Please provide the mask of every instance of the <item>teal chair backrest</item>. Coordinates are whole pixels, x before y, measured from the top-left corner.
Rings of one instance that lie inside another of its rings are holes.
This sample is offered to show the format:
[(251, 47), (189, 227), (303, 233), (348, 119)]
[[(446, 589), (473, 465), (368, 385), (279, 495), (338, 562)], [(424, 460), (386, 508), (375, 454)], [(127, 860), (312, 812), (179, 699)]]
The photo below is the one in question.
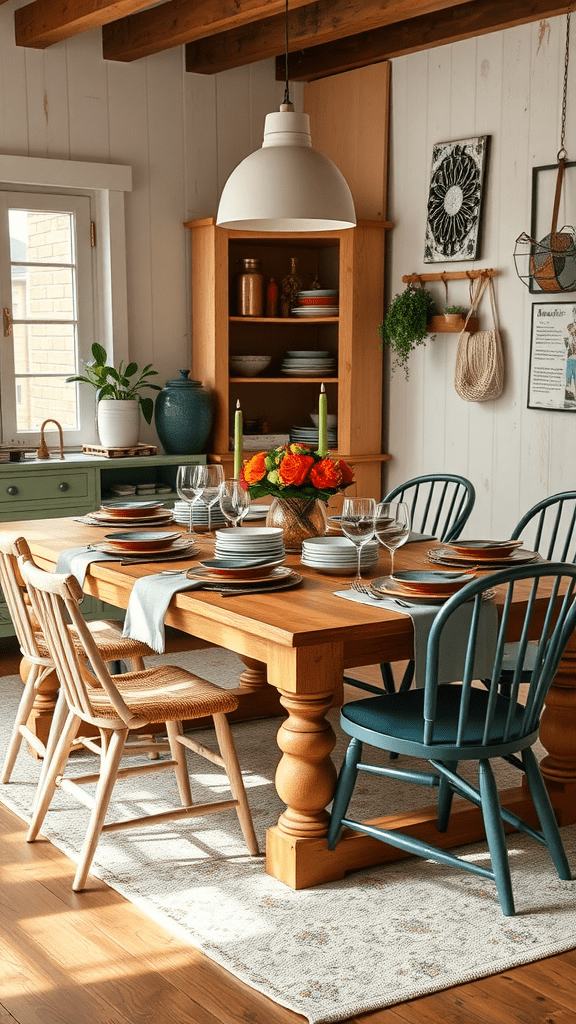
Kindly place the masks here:
[(550, 496), (537, 503), (524, 515), (512, 533), (512, 538), (522, 538), (525, 547), (538, 552), (549, 561), (576, 562), (576, 491), (565, 491)]
[[(475, 580), (447, 601), (436, 617), (430, 631), (427, 652), (424, 704), (424, 743), (435, 743), (435, 729), (440, 720), (438, 693), (440, 688), (438, 677), (439, 653), (443, 628), (453, 612), (465, 602), (473, 601), (472, 618), (466, 653), (456, 743), (464, 743), (470, 711), (470, 694), (474, 677), (474, 662), (483, 591), (488, 587), (507, 586), (499, 624), (492, 671), (489, 678), (490, 698), (486, 711), (483, 742), (489, 747), (498, 736), (496, 745), (530, 735), (537, 730), (544, 701), (566, 644), (576, 624), (576, 601), (574, 594), (576, 579), (576, 566), (565, 563), (536, 563), (503, 570)], [(526, 608), (521, 624), (516, 623), (516, 633), (519, 637), (519, 658), (511, 679), (509, 705), (504, 724), (501, 719), (501, 706), (497, 700), (506, 636), (512, 619), (518, 616), (513, 601), (515, 588), (523, 585), (527, 596)], [(535, 661), (527, 687), (520, 692), (524, 656), (529, 640), (538, 640)], [(496, 727), (494, 716), (498, 713), (500, 717)], [(486, 757), (497, 755), (495, 750)]]
[(387, 501), (397, 500), (406, 502), (409, 508), (411, 529), (421, 533), (433, 535), (440, 541), (449, 542), (458, 538), (472, 511), (475, 500), (475, 490), (471, 482), (462, 476), (441, 473), (418, 476), (409, 480), (391, 490), (382, 500)]

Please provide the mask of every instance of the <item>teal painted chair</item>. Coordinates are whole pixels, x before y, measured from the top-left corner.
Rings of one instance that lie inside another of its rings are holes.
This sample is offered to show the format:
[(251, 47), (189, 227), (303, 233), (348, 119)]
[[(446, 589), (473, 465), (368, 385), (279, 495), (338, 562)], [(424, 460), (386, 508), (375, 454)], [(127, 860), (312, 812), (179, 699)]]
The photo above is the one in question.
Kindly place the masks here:
[[(536, 504), (523, 516), (511, 534), (512, 539), (522, 539), (524, 548), (536, 551), (544, 558), (550, 561), (576, 562), (576, 491), (565, 491), (547, 497)], [(518, 644), (507, 644), (505, 648), (500, 684), (503, 693), (508, 692), (518, 657)], [(536, 649), (534, 644), (529, 644), (524, 655), (522, 681), (529, 681)]]
[[(413, 478), (391, 490), (381, 501), (402, 501), (407, 503), (410, 511), (410, 526), (414, 532), (432, 535), (440, 541), (447, 542), (457, 539), (469, 518), (475, 504), (475, 489), (472, 483), (462, 476), (445, 473), (425, 475)], [(384, 690), (393, 693), (396, 688), (392, 667), (389, 663), (381, 663), (380, 668)], [(345, 675), (344, 682), (369, 692), (380, 694), (383, 688)], [(414, 674), (414, 661), (409, 661), (399, 688), (404, 690), (410, 688)]]
[[(561, 879), (570, 879), (570, 871), (551, 805), (532, 747), (537, 738), (542, 707), (567, 642), (576, 624), (576, 566), (563, 563), (541, 563), (502, 570), (471, 582), (442, 606), (431, 628), (427, 651), (425, 687), (347, 703), (341, 710), (341, 728), (352, 737), (337, 784), (328, 836), (329, 849), (335, 848), (342, 826), (361, 832), (407, 852), (470, 871), (495, 882), (503, 914), (509, 916), (515, 913), (503, 820), (546, 846)], [(438, 789), (438, 832), (448, 831), (453, 792), (481, 808), (491, 861), (490, 869), (475, 861), (464, 860), (443, 849), (400, 832), (355, 820), (348, 812), (359, 771)], [(520, 701), (521, 659), (513, 674), (510, 696), (503, 696), (498, 687), (514, 588), (527, 580), (529, 596), (520, 632), (519, 654), (526, 649), (530, 636), (540, 635), (533, 669)], [(474, 656), (483, 589), (502, 585), (506, 588), (489, 687), (473, 686)], [(467, 601), (474, 602), (462, 683), (438, 685), (439, 647), (444, 626), (454, 611)], [(541, 825), (537, 830), (500, 805), (491, 760), (501, 757), (523, 773)], [(433, 771), (371, 764), (363, 758), (363, 744), (428, 761)], [(458, 764), (464, 761), (478, 761), (478, 783), (475, 787), (458, 774)]]

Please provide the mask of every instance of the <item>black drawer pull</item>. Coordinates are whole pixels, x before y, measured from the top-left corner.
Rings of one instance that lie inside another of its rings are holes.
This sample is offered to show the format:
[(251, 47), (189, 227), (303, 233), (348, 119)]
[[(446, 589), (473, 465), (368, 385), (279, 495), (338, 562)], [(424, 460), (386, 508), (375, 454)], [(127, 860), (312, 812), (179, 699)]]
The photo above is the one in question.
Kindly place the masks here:
[(59, 484), (59, 490), (63, 492), (65, 492), (69, 490), (70, 485), (66, 482), (63, 482)]
[(12, 485), (7, 488), (7, 492), (10, 496), (14, 496), (18, 494), (18, 489), (16, 486)]

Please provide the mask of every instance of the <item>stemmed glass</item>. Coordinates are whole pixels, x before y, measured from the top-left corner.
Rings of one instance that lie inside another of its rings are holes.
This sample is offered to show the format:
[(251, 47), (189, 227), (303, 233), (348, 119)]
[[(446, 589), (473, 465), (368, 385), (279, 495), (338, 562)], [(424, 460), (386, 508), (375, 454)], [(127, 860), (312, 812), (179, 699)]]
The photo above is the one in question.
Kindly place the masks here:
[(408, 505), (404, 502), (391, 501), (378, 504), (376, 509), (375, 530), (376, 536), (379, 542), (390, 551), (391, 556), (390, 577), (394, 571), (394, 558), (395, 550), (407, 541), (410, 531), (410, 516)]
[(198, 489), (200, 498), (206, 505), (208, 509), (208, 526), (207, 535), (211, 536), (211, 511), (214, 504), (218, 501), (220, 486), (224, 479), (224, 470), (221, 464), (211, 464), (197, 467), (197, 475), (195, 478), (195, 485)]
[(354, 498), (344, 498), (340, 523), (342, 531), (357, 547), (357, 574), (354, 582), (360, 581), (362, 577), (361, 572), (361, 554), (363, 546), (374, 537), (375, 527), (376, 501), (372, 498)]
[(225, 517), (234, 527), (239, 526), (249, 511), (250, 505), (250, 497), (249, 492), (243, 489), (237, 479), (226, 479), (220, 485), (219, 500), (220, 507)]
[(181, 499), (189, 503), (189, 527), (187, 532), (192, 535), (197, 535), (193, 528), (193, 513), (192, 509), (193, 505), (200, 495), (200, 489), (197, 484), (197, 474), (199, 467), (196, 465), (183, 465), (178, 467), (176, 479), (176, 489), (178, 494)]

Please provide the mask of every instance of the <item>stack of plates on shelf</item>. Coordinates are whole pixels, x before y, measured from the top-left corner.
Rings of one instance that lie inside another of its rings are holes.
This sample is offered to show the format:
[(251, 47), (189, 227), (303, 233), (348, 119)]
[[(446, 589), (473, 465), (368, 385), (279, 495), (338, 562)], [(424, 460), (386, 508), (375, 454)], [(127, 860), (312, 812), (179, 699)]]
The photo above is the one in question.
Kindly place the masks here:
[[(290, 431), (290, 443), (308, 444), (317, 447), (319, 438), (318, 429), (314, 427), (302, 426), (293, 426)], [(327, 431), (327, 444), (329, 448), (337, 448), (337, 430), (328, 428)]]
[(327, 289), (323, 290), (318, 290), (302, 291), (297, 294), (297, 304), (291, 311), (294, 316), (301, 317), (327, 317), (338, 316), (339, 312), (339, 306), (338, 291), (335, 289)]
[(137, 559), (156, 560), (160, 561), (183, 558), (189, 556), (197, 551), (192, 540), (182, 536), (180, 532), (141, 530), (129, 530), (107, 534), (103, 541), (93, 546), (99, 551), (119, 556), (124, 560)]
[(233, 527), (223, 531), (217, 529), (214, 556), (218, 559), (240, 558), (250, 560), (259, 560), (277, 562), (285, 557), (285, 552), (282, 529), (270, 527)]
[(172, 511), (165, 508), (162, 501), (154, 500), (148, 501), (129, 500), (125, 501), (106, 501), (102, 503), (100, 509), (90, 514), (90, 518), (98, 525), (130, 526), (135, 525), (144, 527), (164, 525), (172, 521), (173, 517)]
[[(206, 504), (199, 500), (192, 505), (192, 521), (194, 529), (200, 531), (208, 529), (208, 508)], [(188, 527), (190, 519), (190, 504), (182, 500), (178, 500), (174, 502), (174, 520), (180, 524)], [(218, 502), (212, 506), (210, 515), (211, 523), (211, 527), (220, 526), (224, 525), (227, 521), (220, 507)]]
[(281, 371), (289, 376), (316, 377), (332, 376), (336, 370), (337, 364), (335, 357), (328, 351), (299, 350), (286, 352), (281, 365)]
[[(301, 562), (319, 572), (340, 575), (351, 575), (355, 573), (357, 568), (357, 547), (348, 539), (342, 536), (325, 536), (303, 540)], [(366, 542), (361, 551), (361, 567), (367, 570), (377, 566), (379, 558), (378, 541), (373, 540)]]

